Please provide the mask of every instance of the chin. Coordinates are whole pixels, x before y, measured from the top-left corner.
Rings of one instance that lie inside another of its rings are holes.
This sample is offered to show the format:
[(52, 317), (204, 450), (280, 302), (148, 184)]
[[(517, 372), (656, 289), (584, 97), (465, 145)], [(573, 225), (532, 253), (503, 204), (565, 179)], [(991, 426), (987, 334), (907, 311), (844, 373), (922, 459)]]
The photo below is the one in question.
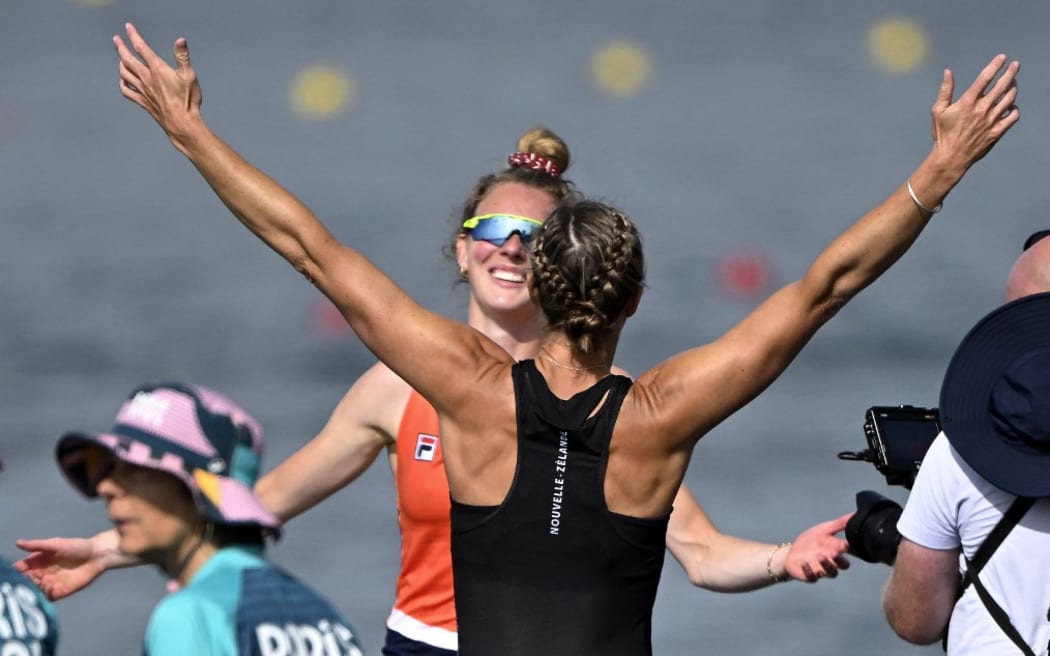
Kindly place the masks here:
[(530, 304), (527, 298), (522, 299), (516, 298), (506, 298), (504, 299), (497, 299), (497, 301), (491, 304), (491, 308), (497, 311), (512, 312), (518, 312), (529, 308)]
[(523, 287), (521, 289), (513, 290), (501, 289), (489, 295), (489, 301), (488, 305), (495, 310), (508, 311), (518, 311), (532, 305), (531, 300), (527, 289)]
[(136, 540), (133, 536), (129, 536), (120, 531), (119, 538), (117, 547), (120, 552), (126, 555), (142, 558), (147, 549), (140, 540)]

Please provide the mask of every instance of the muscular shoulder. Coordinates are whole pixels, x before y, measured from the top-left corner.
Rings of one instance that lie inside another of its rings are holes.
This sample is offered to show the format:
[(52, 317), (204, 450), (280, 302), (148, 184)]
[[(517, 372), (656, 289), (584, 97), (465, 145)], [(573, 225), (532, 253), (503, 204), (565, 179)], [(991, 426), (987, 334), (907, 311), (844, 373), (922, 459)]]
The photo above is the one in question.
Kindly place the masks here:
[(359, 377), (352, 389), (360, 388), (366, 393), (373, 396), (384, 396), (395, 397), (402, 403), (407, 400), (411, 388), (405, 381), (382, 362), (377, 362)]
[(352, 385), (338, 405), (333, 415), (351, 417), (356, 424), (368, 426), (377, 430), (392, 440), (396, 434), (401, 417), (412, 390), (408, 384), (381, 362), (372, 366)]

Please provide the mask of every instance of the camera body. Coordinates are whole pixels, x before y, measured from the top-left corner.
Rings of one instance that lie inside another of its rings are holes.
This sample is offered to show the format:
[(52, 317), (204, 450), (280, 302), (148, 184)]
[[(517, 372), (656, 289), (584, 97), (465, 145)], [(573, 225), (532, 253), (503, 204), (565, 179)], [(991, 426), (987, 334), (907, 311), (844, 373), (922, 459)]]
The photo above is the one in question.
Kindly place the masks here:
[(865, 415), (864, 431), (869, 445), (875, 456), (874, 463), (877, 470), (884, 475), (889, 485), (900, 485), (910, 490), (926, 452), (941, 430), (937, 409), (904, 405), (900, 406), (874, 406), (868, 409)]
[(865, 412), (864, 433), (869, 447), (863, 452), (839, 452), (839, 459), (871, 462), (884, 477), (889, 485), (896, 485), (911, 489), (924, 455), (940, 431), (938, 409), (906, 405), (894, 406), (872, 406)]
[[(839, 452), (839, 459), (871, 462), (884, 477), (889, 485), (896, 485), (911, 489), (926, 452), (940, 431), (938, 409), (907, 405), (895, 406), (873, 406), (865, 412), (864, 431), (868, 446), (866, 450), (858, 452)], [(894, 564), (900, 537), (895, 525), (902, 511), (901, 505), (876, 492), (865, 490), (856, 495), (857, 510), (846, 526), (846, 537), (852, 553), (868, 562)]]

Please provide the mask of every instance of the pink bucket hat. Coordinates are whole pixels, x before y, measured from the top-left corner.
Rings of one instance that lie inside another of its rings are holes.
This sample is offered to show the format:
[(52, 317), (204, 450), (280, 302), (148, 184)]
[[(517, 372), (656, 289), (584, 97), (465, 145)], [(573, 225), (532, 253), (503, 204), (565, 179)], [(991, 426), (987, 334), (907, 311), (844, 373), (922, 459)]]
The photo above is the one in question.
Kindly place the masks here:
[(181, 383), (143, 385), (134, 390), (120, 408), (109, 433), (93, 434), (74, 432), (65, 434), (57, 441), (56, 456), (60, 468), (73, 486), (89, 498), (97, 498), (100, 473), (88, 455), (92, 445), (101, 446), (122, 461), (174, 474), (187, 485), (204, 517), (222, 525), (256, 525), (278, 536), (281, 523), (254, 495), (253, 488), (259, 475), (263, 443), (261, 426), (250, 415), (224, 396), (205, 387)]

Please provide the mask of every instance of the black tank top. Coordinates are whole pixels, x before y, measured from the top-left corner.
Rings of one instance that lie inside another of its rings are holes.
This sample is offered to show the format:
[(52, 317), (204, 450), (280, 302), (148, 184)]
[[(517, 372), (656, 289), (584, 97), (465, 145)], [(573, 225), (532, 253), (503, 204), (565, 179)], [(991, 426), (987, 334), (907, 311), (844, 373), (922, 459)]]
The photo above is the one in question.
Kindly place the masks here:
[[(497, 507), (478, 507), (452, 502), (452, 551), (460, 656), (639, 656), (651, 654), (651, 615), (663, 562), (667, 519), (631, 518), (608, 511), (604, 500), (604, 477), (610, 439), (630, 379), (612, 374), (568, 400), (555, 398), (531, 359), (513, 366), (518, 436), (517, 472), (506, 499)], [(592, 418), (588, 416), (604, 400), (603, 406)]]

